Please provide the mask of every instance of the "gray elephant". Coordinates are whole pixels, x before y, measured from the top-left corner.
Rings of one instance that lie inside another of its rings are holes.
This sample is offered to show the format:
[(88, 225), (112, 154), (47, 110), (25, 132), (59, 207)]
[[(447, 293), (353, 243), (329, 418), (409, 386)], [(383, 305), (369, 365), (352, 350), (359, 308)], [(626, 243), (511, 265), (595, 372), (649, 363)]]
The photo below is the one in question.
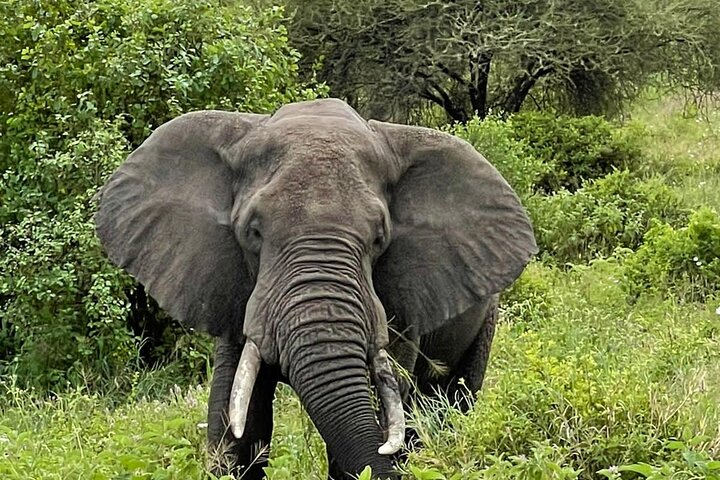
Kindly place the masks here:
[[(461, 376), (471, 392), (481, 388), (495, 326), (498, 293), (516, 279), (536, 250), (532, 227), (516, 195), (497, 171), (468, 144), (452, 136), (429, 129), (365, 120), (345, 103), (335, 98), (285, 105), (272, 116), (214, 111), (189, 112), (159, 127), (110, 178), (99, 194), (99, 209), (95, 218), (99, 237), (111, 260), (131, 273), (174, 318), (217, 337), (213, 377), (208, 408), (209, 444), (229, 458), (230, 468), (244, 472), (244, 479), (263, 478), (264, 460), (252, 464), (259, 447), (269, 445), (272, 431), (272, 400), (278, 380), (292, 385), (327, 446), (331, 479), (350, 478), (369, 464), (377, 478), (397, 478), (391, 456), (402, 447), (405, 427), (399, 384), (389, 364), (388, 353), (414, 376), (420, 391), (431, 392), (438, 386), (452, 395)], [(427, 358), (443, 362), (448, 375), (437, 377), (428, 367)], [(378, 422), (372, 400), (372, 385), (377, 389), (383, 413)]]

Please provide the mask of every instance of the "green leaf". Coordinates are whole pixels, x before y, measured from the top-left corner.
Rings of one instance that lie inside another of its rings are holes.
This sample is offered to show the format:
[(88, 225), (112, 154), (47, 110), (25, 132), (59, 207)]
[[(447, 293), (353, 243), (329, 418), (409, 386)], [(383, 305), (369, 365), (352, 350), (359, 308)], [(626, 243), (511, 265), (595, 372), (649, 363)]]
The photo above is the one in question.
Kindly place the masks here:
[(634, 472), (642, 475), (645, 477), (650, 477), (654, 472), (653, 467), (647, 464), (643, 463), (636, 463), (638, 464), (624, 465), (618, 467), (618, 471), (625, 471)]

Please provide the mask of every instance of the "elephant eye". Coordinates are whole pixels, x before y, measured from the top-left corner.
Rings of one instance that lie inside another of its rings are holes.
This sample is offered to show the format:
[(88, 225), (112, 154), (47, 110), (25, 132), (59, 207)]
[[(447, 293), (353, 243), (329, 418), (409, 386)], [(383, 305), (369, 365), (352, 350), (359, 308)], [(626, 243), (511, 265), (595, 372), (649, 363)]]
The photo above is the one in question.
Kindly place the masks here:
[(248, 224), (245, 233), (245, 240), (246, 248), (254, 252), (259, 252), (261, 246), (263, 241), (263, 237), (260, 231), (258, 222), (255, 219)]
[(386, 249), (390, 241), (389, 235), (390, 233), (390, 223), (389, 225), (387, 214), (381, 209), (375, 225), (375, 236), (372, 243), (372, 250), (376, 257), (379, 257)]
[(372, 248), (375, 254), (378, 255), (382, 253), (386, 247), (386, 237), (382, 228), (379, 232), (373, 241)]
[(384, 243), (384, 235), (380, 234), (374, 239), (373, 246), (377, 248), (382, 248), (382, 247)]
[(248, 238), (252, 241), (260, 241), (262, 240), (262, 236), (258, 229), (254, 227), (250, 227), (248, 230)]

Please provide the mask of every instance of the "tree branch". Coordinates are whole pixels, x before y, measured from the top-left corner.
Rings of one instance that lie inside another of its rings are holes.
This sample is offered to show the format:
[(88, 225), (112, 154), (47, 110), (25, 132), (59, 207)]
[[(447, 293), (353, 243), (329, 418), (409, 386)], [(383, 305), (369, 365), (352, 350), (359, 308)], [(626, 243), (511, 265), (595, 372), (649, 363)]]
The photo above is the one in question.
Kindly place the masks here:
[(451, 70), (446, 66), (442, 63), (437, 63), (438, 68), (444, 73), (457, 82), (461, 85), (467, 87), (469, 86), (469, 82), (459, 74)]
[(515, 79), (514, 85), (508, 94), (503, 104), (503, 111), (507, 113), (517, 113), (520, 109), (532, 88), (540, 78), (551, 73), (554, 69), (551, 67), (541, 67), (537, 69), (532, 73), (528, 73), (533, 69), (534, 65), (531, 61), (526, 70)]
[(455, 105), (450, 96), (444, 89), (427, 74), (420, 72), (416, 72), (416, 75), (425, 81), (425, 88), (419, 92), (422, 97), (435, 103), (443, 108), (450, 118), (458, 122), (464, 123), (467, 122), (468, 116), (462, 109)]

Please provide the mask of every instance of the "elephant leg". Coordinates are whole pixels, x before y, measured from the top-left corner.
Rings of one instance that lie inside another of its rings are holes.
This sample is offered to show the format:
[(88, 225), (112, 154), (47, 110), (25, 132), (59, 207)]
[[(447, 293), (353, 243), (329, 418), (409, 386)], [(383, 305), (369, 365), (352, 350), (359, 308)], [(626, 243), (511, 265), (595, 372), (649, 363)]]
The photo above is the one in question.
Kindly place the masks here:
[(327, 449), (328, 465), (328, 480), (349, 480), (353, 478), (346, 475), (341, 468), (337, 465), (338, 464)]
[(235, 438), (229, 426), (228, 415), (229, 400), (235, 372), (243, 346), (222, 340), (217, 341), (213, 378), (208, 406), (208, 435), (211, 457), (211, 470), (214, 475), (221, 476), (229, 473), (247, 480), (258, 480), (264, 478), (263, 468), (267, 465), (273, 425), (272, 401), (279, 376), (278, 370), (263, 363), (254, 387), (250, 403), (243, 437), (239, 439)]
[[(457, 368), (449, 378), (450, 380), (446, 386), (448, 398), (455, 401), (462, 412), (467, 413), (472, 406), (474, 399), (474, 394), (480, 390), (483, 384), (490, 354), (491, 346), (494, 337), (498, 315), (497, 301), (489, 306), (481, 328), (470, 346), (465, 352)], [(458, 380), (462, 378), (464, 381), (462, 385)]]
[[(442, 392), (465, 413), (472, 406), (474, 393), (480, 389), (483, 383), (498, 316), (498, 296), (494, 295), (463, 313), (447, 326), (423, 337), (421, 341), (422, 357), (418, 360), (415, 372), (419, 393), (432, 396), (438, 390)], [(441, 374), (430, 363), (435, 361), (449, 369)]]

